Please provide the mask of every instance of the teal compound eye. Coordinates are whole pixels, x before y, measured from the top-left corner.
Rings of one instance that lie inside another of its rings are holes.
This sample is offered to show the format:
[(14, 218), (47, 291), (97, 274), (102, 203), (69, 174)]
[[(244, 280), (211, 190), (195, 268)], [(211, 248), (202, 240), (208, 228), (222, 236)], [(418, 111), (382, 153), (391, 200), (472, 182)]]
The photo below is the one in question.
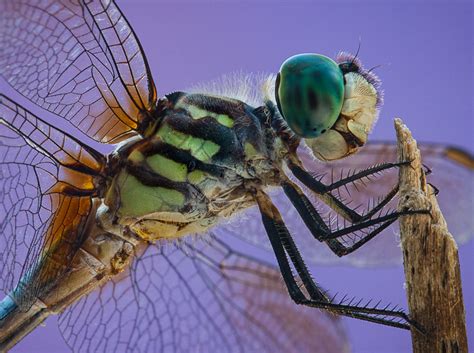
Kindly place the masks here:
[(316, 138), (333, 126), (338, 118), (341, 111), (344, 99), (344, 81), (343, 74), (337, 63), (328, 57), (317, 54), (300, 54), (288, 58), (282, 65), (278, 74), (275, 89), (275, 95), (279, 111), (293, 132), (304, 138)]

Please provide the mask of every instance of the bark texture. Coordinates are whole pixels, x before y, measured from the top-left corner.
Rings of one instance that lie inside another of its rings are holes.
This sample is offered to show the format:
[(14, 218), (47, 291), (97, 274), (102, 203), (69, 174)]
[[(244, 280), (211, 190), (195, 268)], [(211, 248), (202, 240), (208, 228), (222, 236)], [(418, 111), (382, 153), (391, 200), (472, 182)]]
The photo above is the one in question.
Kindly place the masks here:
[(400, 167), (400, 192), (399, 209), (431, 209), (431, 215), (423, 214), (404, 216), (400, 218), (400, 227), (406, 282), (406, 288), (411, 318), (421, 325), (426, 333), (412, 329), (413, 353), (468, 353), (463, 299), (457, 246), (454, 239), (448, 230), (446, 222), (440, 210), (432, 187), (426, 181), (419, 151), (417, 145), (410, 132), (400, 119), (395, 119), (395, 126), (398, 142), (398, 156), (400, 160), (411, 160), (411, 165)]

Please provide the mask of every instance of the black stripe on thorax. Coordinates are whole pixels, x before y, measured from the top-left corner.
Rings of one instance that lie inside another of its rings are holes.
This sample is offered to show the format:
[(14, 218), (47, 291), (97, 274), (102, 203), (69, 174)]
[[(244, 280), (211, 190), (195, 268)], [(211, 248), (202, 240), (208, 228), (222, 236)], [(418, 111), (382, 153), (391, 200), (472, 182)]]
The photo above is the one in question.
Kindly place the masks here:
[(135, 177), (144, 185), (152, 187), (161, 187), (181, 192), (185, 198), (185, 202), (180, 211), (185, 212), (189, 209), (192, 209), (194, 202), (201, 202), (207, 198), (200, 190), (190, 183), (184, 182), (175, 182), (154, 172), (146, 163), (127, 163), (126, 168), (127, 172)]
[(194, 93), (188, 94), (181, 92), (177, 92), (167, 97), (171, 100), (173, 104), (177, 104), (180, 101), (186, 104), (189, 104), (213, 113), (220, 114), (225, 114), (233, 118), (241, 116), (245, 111), (245, 105), (243, 102), (233, 99), (226, 98), (228, 99), (202, 94)]
[(159, 140), (156, 140), (142, 145), (137, 149), (146, 157), (144, 158), (157, 154), (187, 166), (188, 172), (191, 172), (196, 169), (205, 172), (210, 175), (216, 177), (221, 178), (224, 176), (225, 168), (212, 164), (205, 163), (192, 156), (188, 151), (182, 150)]
[(127, 163), (126, 168), (127, 172), (135, 177), (144, 185), (154, 187), (161, 187), (174, 190), (181, 192), (186, 195), (190, 194), (189, 193), (189, 184), (185, 182), (176, 182), (169, 179), (155, 172), (145, 163)]
[(188, 115), (174, 111), (170, 111), (164, 122), (168, 124), (176, 131), (198, 138), (211, 141), (218, 145), (220, 147), (219, 151), (212, 159), (214, 160), (234, 158), (243, 158), (243, 153), (239, 142), (233, 130), (218, 123), (214, 118), (206, 117), (196, 120)]

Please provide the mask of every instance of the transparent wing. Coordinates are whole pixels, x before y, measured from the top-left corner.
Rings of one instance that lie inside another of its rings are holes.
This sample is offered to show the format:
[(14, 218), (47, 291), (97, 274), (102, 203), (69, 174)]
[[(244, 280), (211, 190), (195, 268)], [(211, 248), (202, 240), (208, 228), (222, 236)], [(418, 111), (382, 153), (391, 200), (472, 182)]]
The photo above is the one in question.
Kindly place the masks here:
[(304, 308), (292, 302), (276, 269), (264, 263), (235, 251), (229, 245), (227, 236), (224, 241), (215, 239), (208, 244), (201, 239), (183, 243), (179, 246), (150, 246), (134, 263), (129, 273), (83, 299), (61, 315), (59, 326), (65, 340), (74, 352), (158, 352), (162, 353), (213, 352), (273, 352), (348, 352), (348, 343), (341, 322), (336, 316), (309, 308)]
[(137, 128), (140, 118), (155, 107), (156, 99), (156, 91), (147, 62), (141, 47), (131, 27), (115, 3), (109, 0), (84, 1), (80, 0), (31, 0), (11, 1), (1, 0), (0, 7), (0, 74), (19, 92), (40, 106), (66, 119), (94, 139), (103, 142), (116, 142), (126, 137), (129, 131)]
[[(442, 145), (420, 143), (420, 149), (424, 164), (432, 170), (427, 180), (439, 189), (438, 200), (451, 232), (456, 238), (459, 244), (466, 242), (474, 236), (474, 197), (474, 160), (470, 155), (462, 151)], [(390, 227), (355, 252), (342, 258), (335, 256), (325, 245), (315, 241), (286, 197), (281, 191), (275, 191), (272, 197), (284, 216), (285, 221), (296, 238), (305, 259), (318, 263), (346, 263), (358, 266), (369, 266), (381, 264), (394, 264), (401, 263), (401, 255), (397, 225)], [(325, 183), (329, 183), (357, 170), (361, 170), (373, 165), (385, 162), (397, 161), (396, 145), (392, 143), (370, 143), (357, 154), (344, 160), (327, 163), (321, 163), (313, 160), (306, 150), (302, 149), (300, 154), (306, 168)], [(338, 190), (333, 194), (361, 213), (389, 192), (398, 181), (398, 170), (393, 170)], [(220, 235), (231, 234), (271, 250), (257, 209), (253, 208), (242, 215), (219, 227), (213, 231)], [(303, 187), (317, 208), (332, 227), (344, 227), (344, 221), (339, 217), (334, 217), (334, 213), (318, 199), (310, 196), (311, 192)], [(342, 239), (348, 244), (353, 243), (362, 233)], [(396, 209), (397, 203), (396, 199), (387, 205), (384, 212)]]
[[(68, 135), (60, 132), (6, 98), (0, 95), (0, 281), (1, 289), (5, 294), (14, 289), (21, 277), (34, 266), (37, 261), (52, 248), (61, 249), (66, 259), (76, 243), (74, 230), (82, 224), (88, 216), (91, 205), (91, 196), (75, 197), (65, 195), (66, 190), (86, 193), (93, 188), (92, 178), (79, 172), (75, 172), (68, 168), (80, 165), (92, 171), (100, 169), (100, 163), (90, 151)], [(40, 293), (44, 284), (58, 276), (63, 267), (57, 262), (52, 261), (49, 267), (43, 269), (41, 276), (37, 276), (34, 283), (28, 283), (31, 299)], [(15, 298), (19, 305), (28, 305), (30, 297)]]

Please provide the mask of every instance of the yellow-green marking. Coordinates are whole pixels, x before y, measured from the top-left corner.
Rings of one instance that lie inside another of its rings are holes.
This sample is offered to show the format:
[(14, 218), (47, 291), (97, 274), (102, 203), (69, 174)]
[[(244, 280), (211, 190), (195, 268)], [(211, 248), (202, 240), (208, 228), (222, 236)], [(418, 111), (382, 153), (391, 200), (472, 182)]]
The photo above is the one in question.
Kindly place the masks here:
[(226, 127), (231, 128), (234, 126), (234, 121), (229, 115), (225, 114), (220, 114), (205, 110), (194, 105), (180, 101), (176, 104), (176, 108), (181, 108), (186, 110), (190, 114), (193, 119), (197, 120), (206, 117), (210, 117), (214, 118), (217, 122)]
[(213, 156), (220, 150), (220, 146), (212, 141), (206, 140), (183, 133), (175, 130), (167, 124), (165, 124), (158, 130), (157, 136), (161, 138), (164, 142), (181, 149), (186, 150), (190, 152), (192, 156), (201, 161), (205, 162), (210, 161)]
[(161, 155), (156, 154), (147, 158), (146, 160), (148, 164), (155, 172), (168, 179), (177, 182), (185, 182), (187, 173), (187, 166), (184, 164), (176, 162)]
[(152, 187), (144, 185), (134, 176), (122, 171), (118, 177), (117, 183), (120, 189), (120, 212), (123, 216), (136, 217), (156, 212), (177, 211), (184, 205), (185, 197), (181, 192), (163, 187)]

